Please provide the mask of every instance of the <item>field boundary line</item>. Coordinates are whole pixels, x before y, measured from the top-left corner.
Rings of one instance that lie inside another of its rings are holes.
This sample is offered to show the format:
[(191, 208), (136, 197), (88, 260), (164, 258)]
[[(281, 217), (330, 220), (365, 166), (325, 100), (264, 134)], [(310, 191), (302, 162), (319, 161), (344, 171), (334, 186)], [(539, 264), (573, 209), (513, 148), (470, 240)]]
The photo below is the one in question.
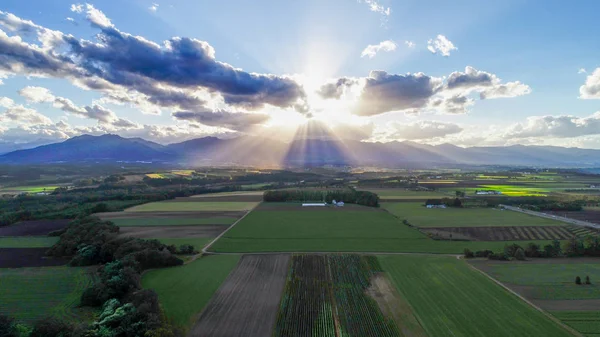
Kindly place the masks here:
[(585, 337), (582, 334), (564, 323), (557, 318), (552, 315), (539, 307), (501, 282), (490, 275), (481, 270), (469, 263), (469, 262), (465, 261), (466, 264), (472, 269), (478, 272), (492, 281), (503, 288), (510, 293), (514, 295), (535, 309), (540, 312), (548, 318), (556, 323), (560, 326), (574, 335), (580, 337)]
[(210, 253), (206, 251), (219, 239), (223, 236), (236, 225), (241, 221), (257, 207), (263, 202), (259, 202), (253, 207), (249, 210), (242, 217), (237, 220), (225, 230), (222, 232), (210, 242), (203, 247), (201, 251), (201, 254), (197, 254), (194, 258), (187, 262), (190, 262), (196, 259), (197, 259), (198, 255)]
[(521, 213), (548, 219), (582, 227), (597, 229), (600, 229), (600, 225), (593, 223), (585, 221), (563, 217), (550, 215), (542, 212), (538, 212), (519, 208), (517, 207), (500, 204), (498, 206), (508, 210)]

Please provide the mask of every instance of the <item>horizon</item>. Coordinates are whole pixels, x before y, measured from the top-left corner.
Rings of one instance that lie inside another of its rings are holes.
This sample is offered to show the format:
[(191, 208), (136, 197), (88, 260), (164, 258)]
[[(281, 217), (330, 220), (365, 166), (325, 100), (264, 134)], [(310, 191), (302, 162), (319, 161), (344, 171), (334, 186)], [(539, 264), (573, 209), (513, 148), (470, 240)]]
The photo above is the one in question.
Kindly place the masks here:
[[(486, 7), (468, 0), (447, 8), (441, 0), (425, 6), (403, 1), (379, 0), (337, 0), (325, 3), (314, 1), (286, 6), (274, 1), (260, 9), (240, 1), (236, 6), (252, 15), (229, 12), (220, 4), (141, 2), (27, 2), (9, 0), (0, 5), (0, 89), (0, 142), (23, 144), (41, 139), (58, 141), (82, 134), (116, 134), (126, 137), (139, 137), (163, 144), (210, 136), (221, 138), (267, 134), (286, 143), (301, 136), (298, 132), (315, 121), (326, 125), (333, 138), (376, 142), (407, 141), (432, 145), (447, 143), (462, 147), (483, 146), (542, 145), (600, 149), (600, 113), (596, 100), (600, 98), (600, 69), (594, 56), (598, 51), (593, 32), (584, 24), (600, 6), (592, 1), (581, 2), (576, 9), (567, 4), (533, 1), (527, 4), (510, 1)], [(458, 23), (453, 17), (468, 9), (473, 18)], [(534, 27), (521, 19), (534, 12)], [(433, 19), (425, 25), (418, 17), (428, 14)], [(575, 11), (579, 17), (568, 18), (563, 14)], [(557, 19), (564, 23), (559, 30), (553, 24)]]

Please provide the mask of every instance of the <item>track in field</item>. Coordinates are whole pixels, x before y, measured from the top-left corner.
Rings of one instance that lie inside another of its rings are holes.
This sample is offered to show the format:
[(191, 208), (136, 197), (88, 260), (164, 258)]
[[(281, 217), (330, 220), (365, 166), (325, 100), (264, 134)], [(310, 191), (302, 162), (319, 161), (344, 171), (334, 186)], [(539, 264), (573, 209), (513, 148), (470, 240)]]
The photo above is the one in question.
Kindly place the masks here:
[(393, 319), (385, 316), (380, 309), (376, 300), (369, 295), (372, 277), (382, 271), (375, 256), (362, 256), (355, 254), (336, 254), (334, 255), (293, 255), (291, 266), (276, 325), (274, 336), (312, 336), (335, 337), (339, 336), (350, 337), (374, 337), (401, 336), (397, 326)]
[(275, 323), (279, 307), (281, 294), (285, 284), (289, 264), (290, 256), (285, 254), (278, 255), (247, 255), (243, 256), (237, 266), (231, 273), (215, 294), (192, 328), (189, 336), (216, 337), (258, 337), (271, 336)]

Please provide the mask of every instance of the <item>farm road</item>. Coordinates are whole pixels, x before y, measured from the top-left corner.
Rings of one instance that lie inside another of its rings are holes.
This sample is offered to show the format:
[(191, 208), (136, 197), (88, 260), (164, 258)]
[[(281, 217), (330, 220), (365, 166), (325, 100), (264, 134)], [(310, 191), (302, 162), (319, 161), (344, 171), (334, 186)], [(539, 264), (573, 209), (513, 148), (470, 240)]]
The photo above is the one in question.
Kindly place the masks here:
[(505, 205), (500, 204), (499, 206), (509, 210), (526, 214), (545, 218), (559, 221), (575, 225), (580, 226), (591, 228), (598, 229), (600, 230), (600, 225), (585, 221), (550, 215), (545, 213), (527, 210), (516, 207)]

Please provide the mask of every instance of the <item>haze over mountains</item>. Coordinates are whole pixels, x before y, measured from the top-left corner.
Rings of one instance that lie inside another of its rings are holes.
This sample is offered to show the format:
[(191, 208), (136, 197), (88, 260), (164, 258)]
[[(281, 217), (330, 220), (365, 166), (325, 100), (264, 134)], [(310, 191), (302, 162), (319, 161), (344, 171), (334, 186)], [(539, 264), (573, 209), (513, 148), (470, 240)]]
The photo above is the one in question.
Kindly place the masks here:
[(108, 134), (100, 136), (83, 135), (57, 143), (39, 146), (34, 148), (14, 151), (0, 156), (0, 163), (21, 164), (33, 164), (59, 162), (75, 163), (100, 161), (107, 162), (159, 162), (178, 163), (190, 165), (209, 165), (230, 164), (251, 165), (312, 166), (328, 164), (339, 165), (370, 165), (384, 167), (447, 165), (503, 165), (565, 167), (600, 167), (600, 150), (543, 146), (472, 147), (463, 148), (448, 144), (433, 146), (410, 142), (369, 143), (352, 140), (341, 140), (330, 137), (298, 138), (289, 143), (266, 138), (247, 136), (230, 139), (221, 139), (213, 137), (205, 137), (167, 145), (163, 145), (139, 138), (125, 138), (115, 135)]

